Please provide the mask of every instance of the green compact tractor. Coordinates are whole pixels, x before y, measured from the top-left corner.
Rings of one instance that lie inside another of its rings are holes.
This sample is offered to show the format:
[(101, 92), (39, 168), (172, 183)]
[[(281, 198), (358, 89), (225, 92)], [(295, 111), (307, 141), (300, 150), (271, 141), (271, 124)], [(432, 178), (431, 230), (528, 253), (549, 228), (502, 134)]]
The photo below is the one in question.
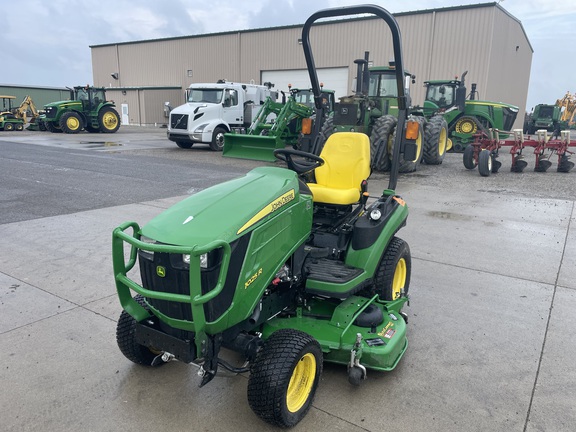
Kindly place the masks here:
[[(171, 207), (141, 228), (136, 222), (126, 222), (113, 231), (113, 267), (118, 296), (123, 309), (117, 325), (117, 342), (123, 355), (136, 364), (158, 367), (174, 359), (199, 366), (200, 387), (211, 381), (220, 367), (236, 373), (248, 373), (248, 404), (266, 422), (287, 428), (299, 422), (310, 409), (325, 361), (345, 365), (350, 383), (357, 385), (368, 377), (368, 370), (387, 371), (394, 369), (407, 349), (407, 315), (401, 310), (407, 302), (412, 259), (408, 245), (396, 235), (406, 223), (409, 207), (395, 191), (400, 153), (415, 153), (418, 123), (407, 121), (407, 98), (404, 94), (400, 32), (394, 17), (380, 7), (368, 5), (322, 10), (312, 15), (303, 26), (302, 39), (317, 110), (324, 108), (308, 35), (313, 24), (317, 19), (370, 13), (381, 17), (390, 27), (394, 45), (398, 98), (397, 130), (406, 131), (395, 135), (393, 160), (388, 188), (378, 198), (369, 198), (366, 182), (370, 174), (370, 143), (367, 134), (354, 132), (332, 133), (319, 155), (286, 148), (273, 151), (288, 167), (257, 167), (240, 178), (208, 188)], [(227, 355), (234, 351), (247, 362), (237, 366)]]
[(6, 131), (23, 131), (25, 123), (23, 119), (18, 117), (15, 112), (16, 108), (12, 106), (12, 102), (16, 97), (14, 96), (0, 95), (0, 99), (2, 99), (2, 107), (0, 107), (0, 129)]
[(99, 132), (108, 133), (114, 133), (120, 128), (120, 120), (118, 112), (114, 108), (114, 103), (106, 100), (104, 88), (100, 88), (87, 86), (83, 87), (79, 86), (73, 88), (70, 92), (70, 100), (54, 102), (47, 104), (44, 108), (45, 114), (41, 115), (40, 119), (48, 131), (53, 132), (64, 132), (70, 134), (74, 134), (79, 132), (84, 129), (89, 132), (95, 133)]
[[(476, 84), (472, 84), (472, 90), (467, 100), (465, 81), (467, 71), (462, 74), (461, 79), (425, 81), (426, 93), (423, 110), (426, 117), (430, 117), (434, 115), (443, 115), (448, 125), (450, 138), (454, 143), (453, 147), (455, 151), (462, 151), (475, 139), (474, 135), (489, 129), (496, 129), (500, 131), (511, 131), (519, 110), (518, 106), (497, 102), (475, 100), (476, 90)], [(509, 133), (500, 133), (499, 137), (503, 139), (508, 137)]]
[[(287, 100), (276, 102), (268, 98), (259, 110), (255, 120), (248, 129), (242, 128), (233, 128), (233, 133), (225, 134), (223, 156), (228, 157), (268, 161), (275, 161), (274, 150), (284, 148), (288, 145), (299, 148), (304, 132), (311, 130), (310, 122), (315, 113), (312, 93), (310, 89), (304, 89), (290, 88), (290, 94)], [(323, 90), (323, 94), (327, 102), (329, 112), (333, 109), (334, 101), (334, 90)], [(273, 122), (268, 121), (270, 116), (274, 116)]]

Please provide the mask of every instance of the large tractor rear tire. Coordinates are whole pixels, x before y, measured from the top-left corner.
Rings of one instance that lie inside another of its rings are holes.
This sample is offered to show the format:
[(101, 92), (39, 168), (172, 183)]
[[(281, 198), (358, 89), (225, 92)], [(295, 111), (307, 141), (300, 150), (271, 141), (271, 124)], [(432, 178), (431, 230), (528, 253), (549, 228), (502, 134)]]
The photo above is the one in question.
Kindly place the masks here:
[[(418, 136), (416, 140), (416, 155), (415, 159), (411, 160), (405, 160), (403, 152), (400, 155), (398, 173), (408, 173), (416, 171), (418, 167), (422, 160), (423, 154), (424, 133), (422, 124), (424, 120), (419, 116), (415, 116), (410, 120), (417, 120), (420, 124)], [(389, 157), (392, 158), (393, 152), (393, 145), (395, 141), (395, 137), (398, 129), (395, 129), (391, 147), (389, 149)]]
[(80, 132), (83, 128), (83, 122), (79, 114), (75, 112), (66, 112), (61, 116), (60, 121), (60, 128), (64, 133), (71, 134), (76, 134)]
[(438, 165), (442, 163), (448, 147), (448, 126), (444, 117), (440, 115), (435, 115), (427, 123), (425, 127), (425, 138), (423, 154), (423, 159), (426, 164), (433, 165)]
[(319, 154), (323, 148), (325, 143), (330, 135), (334, 132), (334, 124), (333, 119), (334, 118), (330, 117), (325, 119), (321, 129), (319, 133), (317, 154)]
[(322, 371), (323, 354), (320, 345), (313, 337), (301, 331), (292, 329), (282, 329), (273, 333), (265, 342), (251, 368), (251, 372), (248, 383), (248, 402), (254, 413), (270, 424), (281, 427), (291, 427), (295, 425), (306, 415), (312, 404)]
[(101, 109), (98, 115), (99, 127), (100, 131), (104, 133), (115, 133), (119, 129), (120, 125), (120, 119), (119, 115), (116, 110), (111, 107), (107, 106)]
[(397, 121), (396, 117), (389, 115), (384, 115), (375, 121), (370, 138), (371, 162), (372, 169), (378, 171), (390, 171), (390, 158), (389, 151), (392, 147), (392, 141)]

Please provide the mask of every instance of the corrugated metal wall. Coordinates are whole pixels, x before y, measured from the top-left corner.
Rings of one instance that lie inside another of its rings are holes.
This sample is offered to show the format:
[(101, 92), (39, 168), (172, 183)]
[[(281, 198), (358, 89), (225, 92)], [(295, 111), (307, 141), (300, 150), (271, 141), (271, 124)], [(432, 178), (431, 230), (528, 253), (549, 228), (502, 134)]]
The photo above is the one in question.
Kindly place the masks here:
[[(467, 70), (467, 84), (477, 83), (480, 98), (516, 104), (524, 112), (529, 80), (532, 49), (519, 22), (498, 5), (490, 3), (481, 5), (456, 7), (396, 15), (402, 34), (405, 67), (416, 76), (416, 82), (411, 91), (413, 105), (423, 104), (424, 95), (423, 81), (430, 79), (450, 79)], [(259, 83), (260, 71), (299, 69), (306, 68), (302, 47), (298, 41), (301, 37), (301, 26), (284, 27), (99, 46), (92, 47), (94, 85), (113, 86), (180, 86), (185, 89), (193, 82), (214, 82), (221, 78), (233, 81)], [(374, 65), (384, 65), (393, 58), (390, 31), (381, 19), (363, 18), (353, 20), (326, 22), (316, 25), (311, 31), (311, 41), (317, 67), (349, 67), (349, 89), (356, 71), (353, 59), (362, 58), (368, 50)], [(114, 72), (119, 72), (119, 79), (115, 80), (109, 75)]]
[(0, 95), (8, 95), (17, 97), (13, 101), (13, 106), (16, 107), (20, 106), (25, 97), (28, 95), (32, 98), (34, 104), (38, 110), (41, 110), (45, 104), (52, 102), (63, 100), (68, 100), (70, 97), (70, 93), (68, 89), (62, 88), (46, 88), (22, 86), (11, 86), (5, 85), (0, 87)]

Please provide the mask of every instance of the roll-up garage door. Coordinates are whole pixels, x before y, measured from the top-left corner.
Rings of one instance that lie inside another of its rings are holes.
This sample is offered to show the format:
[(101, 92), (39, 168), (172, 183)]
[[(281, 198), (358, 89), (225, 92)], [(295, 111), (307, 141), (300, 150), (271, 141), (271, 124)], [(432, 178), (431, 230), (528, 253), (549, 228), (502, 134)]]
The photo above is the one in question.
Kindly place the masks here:
[[(287, 70), (265, 71), (261, 71), (261, 83), (270, 82), (275, 85), (274, 90), (287, 92), (289, 83), (294, 88), (310, 88), (311, 85), (307, 69), (299, 69), (297, 70)], [(341, 68), (327, 68), (317, 69), (319, 81), (324, 84), (324, 87), (335, 91), (336, 98), (348, 95), (352, 93), (348, 87), (348, 67)]]

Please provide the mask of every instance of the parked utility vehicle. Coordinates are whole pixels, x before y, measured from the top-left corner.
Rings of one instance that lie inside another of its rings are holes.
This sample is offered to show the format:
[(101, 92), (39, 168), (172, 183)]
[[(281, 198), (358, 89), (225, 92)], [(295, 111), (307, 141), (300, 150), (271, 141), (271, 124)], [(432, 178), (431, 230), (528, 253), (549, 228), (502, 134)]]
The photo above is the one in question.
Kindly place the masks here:
[(233, 127), (249, 127), (256, 116), (261, 106), (269, 96), (273, 102), (277, 99), (277, 92), (271, 90), (273, 84), (261, 85), (236, 83), (219, 80), (218, 83), (200, 83), (192, 84), (186, 91), (186, 103), (173, 109), (170, 113), (170, 119), (167, 132), (168, 139), (175, 142), (179, 147), (189, 149), (196, 143), (208, 144), (213, 151), (222, 151), (224, 144), (224, 134), (230, 132)]
[[(155, 367), (175, 359), (200, 366), (201, 387), (213, 379), (219, 366), (235, 372), (250, 372), (248, 383), (248, 402), (255, 413), (268, 423), (285, 427), (295, 426), (309, 410), (319, 383), (324, 361), (346, 365), (350, 382), (357, 385), (367, 378), (367, 370), (388, 371), (394, 369), (407, 349), (407, 315), (401, 310), (407, 302), (411, 267), (410, 248), (396, 234), (406, 223), (409, 207), (395, 191), (400, 153), (415, 153), (419, 122), (407, 122), (407, 99), (403, 89), (402, 58), (399, 28), (392, 14), (377, 6), (367, 5), (322, 10), (312, 15), (303, 26), (302, 41), (317, 109), (323, 110), (322, 97), (308, 37), (313, 23), (322, 18), (369, 14), (380, 16), (390, 27), (397, 66), (398, 108), (397, 131), (388, 188), (375, 199), (368, 198), (367, 179), (370, 174), (370, 143), (367, 134), (355, 132), (333, 133), (318, 156), (292, 149), (275, 149), (276, 157), (285, 161), (289, 167), (258, 167), (242, 177), (206, 189), (173, 206), (141, 228), (136, 222), (126, 222), (113, 231), (113, 268), (118, 295), (123, 309), (117, 325), (117, 342), (122, 353), (132, 362)], [(237, 352), (249, 362), (249, 366), (232, 366), (221, 357), (223, 347)]]

